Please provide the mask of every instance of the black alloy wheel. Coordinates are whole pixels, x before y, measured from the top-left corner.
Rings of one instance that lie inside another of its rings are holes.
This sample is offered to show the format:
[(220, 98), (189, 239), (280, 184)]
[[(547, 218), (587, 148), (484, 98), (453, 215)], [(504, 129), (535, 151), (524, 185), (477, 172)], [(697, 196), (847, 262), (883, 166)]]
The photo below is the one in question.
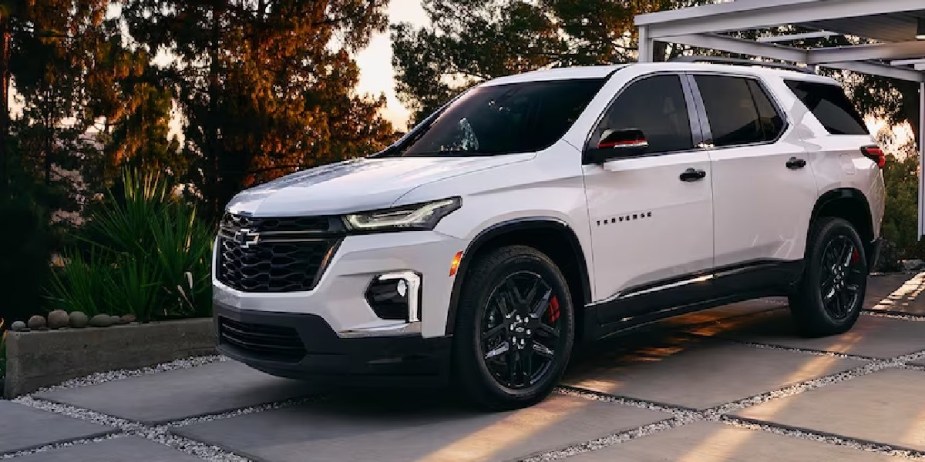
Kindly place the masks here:
[(575, 311), (568, 283), (560, 270), (548, 256), (534, 248), (521, 245), (512, 245), (487, 251), (477, 256), (463, 277), (453, 333), (453, 383), (469, 400), (483, 408), (497, 410), (513, 409), (536, 404), (551, 393), (567, 366), (575, 338)]
[(851, 223), (841, 218), (831, 217), (821, 217), (813, 224), (804, 259), (805, 265), (801, 279), (790, 296), (790, 307), (798, 332), (805, 336), (816, 337), (838, 334), (848, 331), (856, 322), (860, 314), (866, 290), (868, 272), (866, 252), (860, 236)]
[(847, 318), (859, 301), (859, 290), (863, 283), (866, 276), (861, 259), (861, 255), (859, 250), (847, 235), (837, 235), (828, 241), (822, 254), (820, 285), (820, 294), (826, 312), (834, 319), (839, 320)]
[(521, 271), (508, 276), (493, 289), (484, 308), (481, 324), (481, 352), (485, 366), (500, 384), (511, 389), (522, 389), (536, 384), (549, 370), (556, 357), (557, 343), (560, 333), (560, 323), (561, 317), (558, 296), (540, 274), (529, 271)]

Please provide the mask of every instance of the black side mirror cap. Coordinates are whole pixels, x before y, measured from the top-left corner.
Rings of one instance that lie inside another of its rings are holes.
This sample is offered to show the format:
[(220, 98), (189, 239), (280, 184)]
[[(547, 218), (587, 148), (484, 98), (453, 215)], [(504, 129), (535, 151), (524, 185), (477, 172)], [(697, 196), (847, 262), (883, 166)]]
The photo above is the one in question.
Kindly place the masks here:
[(589, 146), (585, 152), (585, 162), (601, 164), (609, 160), (616, 158), (638, 156), (647, 152), (649, 146), (646, 138), (643, 132), (638, 129), (621, 129), (619, 130), (607, 129), (603, 133), (597, 146)]

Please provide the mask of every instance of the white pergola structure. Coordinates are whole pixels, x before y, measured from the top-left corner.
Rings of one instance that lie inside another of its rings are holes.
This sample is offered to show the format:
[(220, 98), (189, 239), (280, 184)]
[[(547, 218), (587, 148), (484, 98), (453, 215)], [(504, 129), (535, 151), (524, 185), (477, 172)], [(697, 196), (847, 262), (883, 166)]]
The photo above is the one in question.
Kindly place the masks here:
[[(920, 83), (919, 99), (920, 113), (919, 146), (920, 166), (925, 164), (925, 91), (925, 36), (917, 39), (925, 30), (925, 0), (738, 0), (727, 2), (640, 15), (634, 19), (639, 31), (639, 62), (653, 62), (654, 41), (667, 42), (813, 66), (819, 66), (893, 78)], [(809, 49), (786, 45), (792, 41), (841, 35), (871, 39), (873, 44)], [(793, 25), (797, 33), (749, 40), (733, 37), (728, 33), (768, 28)], [(925, 175), (919, 175), (919, 237), (925, 235)]]

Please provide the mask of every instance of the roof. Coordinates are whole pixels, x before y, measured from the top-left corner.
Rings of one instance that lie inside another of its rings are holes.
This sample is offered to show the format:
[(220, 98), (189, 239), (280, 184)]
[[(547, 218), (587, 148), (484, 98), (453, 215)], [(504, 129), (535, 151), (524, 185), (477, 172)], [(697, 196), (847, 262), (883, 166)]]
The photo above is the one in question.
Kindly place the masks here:
[(547, 69), (528, 72), (494, 79), (483, 84), (483, 86), (492, 86), (526, 82), (583, 79), (607, 78), (617, 71), (631, 67), (635, 69), (642, 67), (650, 69), (654, 72), (667, 70), (682, 72), (686, 71), (695, 72), (722, 72), (743, 75), (766, 76), (773, 75), (789, 79), (818, 81), (823, 83), (838, 84), (835, 80), (822, 76), (789, 70), (764, 67), (760, 67), (761, 62), (755, 62), (755, 66), (739, 65), (730, 65), (706, 63), (660, 62), (656, 63), (639, 63), (605, 66), (591, 66)]

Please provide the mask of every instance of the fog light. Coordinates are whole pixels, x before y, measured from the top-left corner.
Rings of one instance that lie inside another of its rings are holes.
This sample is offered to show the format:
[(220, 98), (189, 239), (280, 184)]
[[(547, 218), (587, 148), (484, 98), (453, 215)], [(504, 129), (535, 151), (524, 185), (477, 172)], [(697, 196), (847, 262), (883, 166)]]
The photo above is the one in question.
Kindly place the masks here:
[(379, 318), (390, 320), (403, 320), (409, 322), (416, 322), (420, 320), (420, 297), (421, 275), (410, 271), (382, 274), (374, 278), (366, 292), (366, 299), (370, 306)]

